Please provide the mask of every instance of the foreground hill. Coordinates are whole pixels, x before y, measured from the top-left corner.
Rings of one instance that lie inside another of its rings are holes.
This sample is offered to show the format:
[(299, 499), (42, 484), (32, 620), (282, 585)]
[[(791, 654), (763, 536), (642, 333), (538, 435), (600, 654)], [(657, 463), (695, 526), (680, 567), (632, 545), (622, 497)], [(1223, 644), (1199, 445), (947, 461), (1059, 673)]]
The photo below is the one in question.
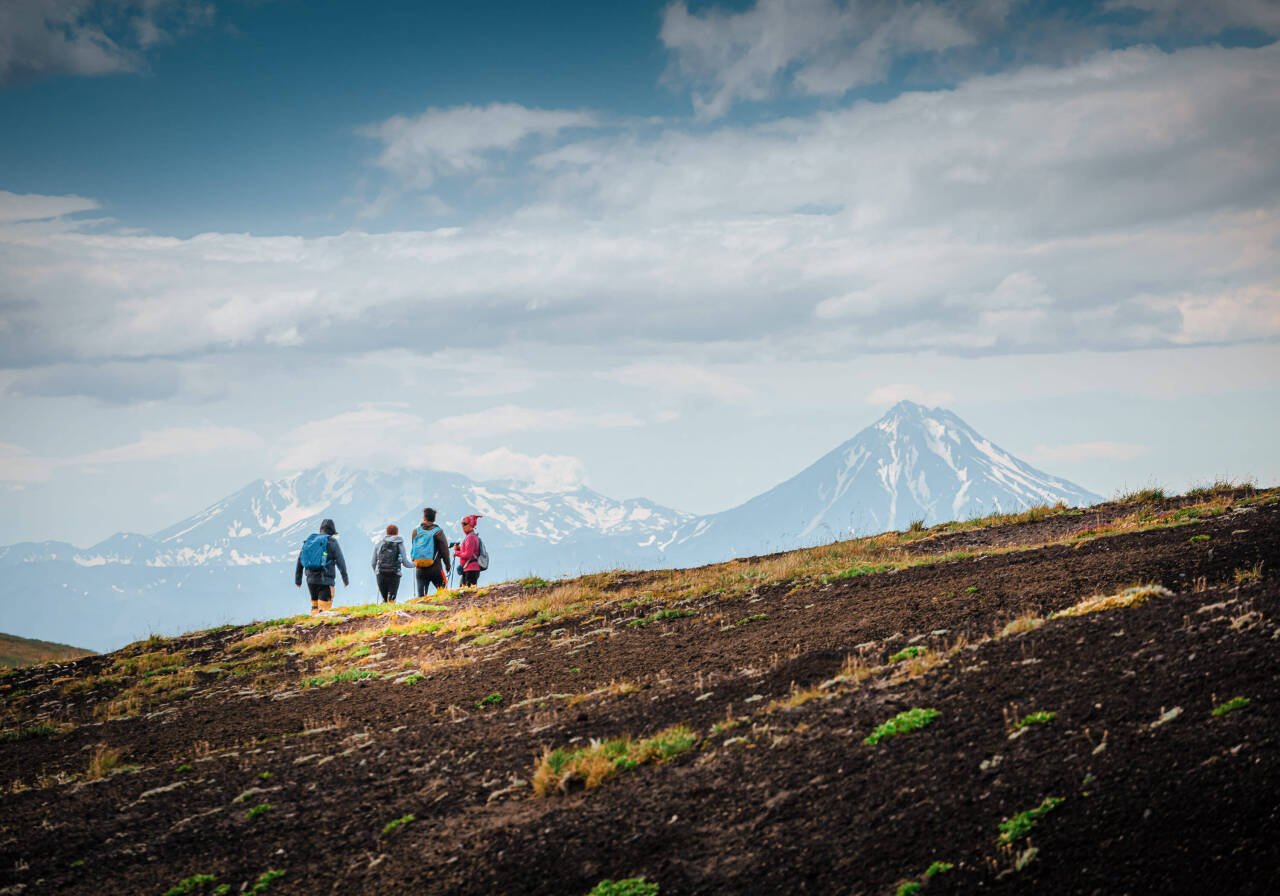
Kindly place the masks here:
[(91, 655), (91, 651), (64, 644), (22, 638), (0, 632), (0, 667), (7, 667), (29, 665), (49, 661), (75, 659)]
[(643, 877), (663, 894), (710, 893), (972, 893), (1273, 892), (1280, 866), (1280, 582), (1280, 492), (1224, 489), (1170, 501), (1154, 494), (1083, 510), (1063, 508), (882, 536), (691, 570), (598, 575), (552, 584), (536, 580), (456, 595), (444, 603), (352, 608), (331, 618), (295, 618), (135, 644), (114, 654), (5, 674), (0, 752), (0, 890), (10, 893), (588, 893), (604, 881)]

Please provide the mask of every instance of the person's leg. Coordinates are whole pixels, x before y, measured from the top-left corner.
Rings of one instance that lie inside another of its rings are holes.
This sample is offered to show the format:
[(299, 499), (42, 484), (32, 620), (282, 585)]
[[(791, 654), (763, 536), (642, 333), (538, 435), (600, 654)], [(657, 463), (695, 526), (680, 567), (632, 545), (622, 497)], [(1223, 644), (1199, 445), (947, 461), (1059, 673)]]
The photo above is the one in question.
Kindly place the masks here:
[(461, 584), (464, 586), (473, 586), (477, 584), (479, 572), (477, 569), (473, 571), (463, 571), (461, 575)]
[(431, 573), (429, 579), (430, 583), (435, 586), (437, 593), (444, 589), (445, 585), (442, 565), (438, 563), (429, 568)]
[(388, 584), (389, 574), (378, 572), (376, 578), (380, 602), (386, 603), (388, 599), (389, 583)]
[(322, 613), (331, 611), (336, 590), (336, 585), (334, 586), (322, 586), (322, 595), (319, 601), (319, 608)]
[(320, 585), (307, 582), (311, 601), (311, 615), (317, 615), (320, 611), (320, 600), (327, 587)]
[(397, 597), (401, 579), (399, 574), (389, 574), (387, 577), (387, 587), (383, 589), (385, 599), (389, 602), (395, 603)]
[(427, 596), (429, 587), (428, 568), (417, 568), (415, 572), (416, 596), (420, 598)]

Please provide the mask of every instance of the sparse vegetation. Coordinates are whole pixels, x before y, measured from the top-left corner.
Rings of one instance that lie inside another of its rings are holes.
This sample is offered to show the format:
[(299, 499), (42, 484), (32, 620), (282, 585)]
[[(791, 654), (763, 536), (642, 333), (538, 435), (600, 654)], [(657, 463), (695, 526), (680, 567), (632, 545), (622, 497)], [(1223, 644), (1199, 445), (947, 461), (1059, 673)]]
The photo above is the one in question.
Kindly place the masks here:
[(1014, 730), (1019, 730), (1029, 726), (1047, 724), (1056, 718), (1056, 712), (1048, 711), (1038, 711), (1027, 714), (1015, 722), (1012, 726)]
[(1091, 597), (1065, 610), (1052, 614), (1051, 618), (1081, 616), (1096, 612), (1109, 611), (1123, 608), (1140, 606), (1152, 597), (1170, 597), (1173, 593), (1162, 586), (1155, 584), (1133, 586), (1113, 595)]
[(1211, 541), (1211, 536), (1207, 534), (1202, 533), (1191, 536), (1188, 540), (1189, 543), (1201, 543)]
[(271, 869), (262, 873), (248, 892), (253, 896), (259, 896), (268, 892), (275, 881), (285, 876), (285, 870)]
[(1148, 504), (1159, 503), (1167, 500), (1167, 496), (1164, 490), (1159, 487), (1151, 486), (1146, 488), (1123, 493), (1116, 498), (1116, 502), (1122, 504)]
[(867, 745), (875, 745), (882, 740), (921, 729), (929, 725), (941, 715), (940, 711), (933, 708), (922, 708), (918, 707), (900, 713), (879, 726), (862, 741)]
[(380, 678), (380, 673), (374, 670), (364, 669), (352, 669), (326, 675), (314, 676), (306, 679), (305, 686), (309, 688), (324, 688), (340, 682), (349, 682)]
[(1029, 834), (1038, 821), (1062, 803), (1064, 798), (1052, 796), (1048, 796), (1035, 808), (1021, 812), (1001, 822), (999, 826), (1000, 834), (997, 842), (1003, 845), (1009, 845)]
[(1261, 582), (1262, 577), (1263, 561), (1259, 560), (1253, 567), (1236, 569), (1233, 574), (1233, 581), (1236, 586)]
[(946, 861), (934, 861), (923, 874), (926, 879), (930, 879), (937, 875), (948, 872), (954, 869), (954, 864)]
[(209, 884), (217, 883), (217, 876), (209, 874), (195, 874), (181, 881), (166, 891), (165, 896), (188, 896), (195, 893)]
[(484, 709), (489, 707), (501, 705), (503, 701), (503, 695), (495, 692), (489, 694), (475, 703), (476, 709)]
[(246, 818), (252, 820), (257, 818), (262, 815), (272, 811), (273, 807), (267, 803), (263, 803), (251, 807), (246, 813)]
[(658, 611), (648, 616), (642, 617), (631, 620), (626, 624), (630, 627), (643, 627), (655, 622), (672, 619), (696, 616), (696, 611), (680, 609), (667, 609)]
[(919, 645), (911, 645), (889, 656), (889, 663), (896, 663), (915, 658), (924, 654), (928, 651), (927, 647)]
[(102, 779), (120, 768), (122, 755), (120, 751), (112, 748), (107, 743), (99, 743), (95, 747), (84, 777), (87, 782)]
[(893, 896), (911, 896), (918, 893), (923, 889), (923, 885), (916, 881), (904, 881), (898, 885)]
[(1248, 707), (1252, 703), (1248, 697), (1238, 696), (1214, 707), (1212, 711), (1212, 717), (1220, 717), (1232, 712)]
[(588, 896), (657, 896), (660, 891), (659, 885), (647, 881), (642, 877), (621, 879), (616, 881), (609, 879), (602, 880), (591, 890)]
[(858, 563), (839, 572), (824, 576), (820, 579), (824, 584), (836, 581), (855, 578), (867, 575), (872, 575), (892, 570), (897, 568), (895, 564), (879, 563)]
[(686, 726), (680, 725), (664, 730), (648, 738), (636, 740), (629, 736), (594, 742), (585, 748), (546, 750), (535, 768), (531, 781), (534, 795), (541, 796), (566, 791), (577, 783), (588, 789), (593, 789), (619, 772), (647, 763), (667, 761), (691, 749), (698, 741), (697, 735)]
[(384, 826), (382, 830), (382, 835), (387, 836), (408, 825), (417, 820), (413, 814), (406, 814), (398, 818), (388, 822)]

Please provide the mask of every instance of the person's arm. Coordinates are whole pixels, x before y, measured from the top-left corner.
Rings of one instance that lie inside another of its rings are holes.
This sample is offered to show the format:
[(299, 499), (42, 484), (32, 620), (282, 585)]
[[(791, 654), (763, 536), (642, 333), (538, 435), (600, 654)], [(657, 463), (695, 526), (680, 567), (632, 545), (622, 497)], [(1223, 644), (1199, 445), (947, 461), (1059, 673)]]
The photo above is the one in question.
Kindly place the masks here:
[(301, 587), (303, 574), (303, 570), (301, 556), (300, 552), (296, 563), (295, 574), (295, 584), (297, 587)]
[(434, 538), (434, 549), (436, 557), (442, 561), (447, 572), (451, 572), (451, 563), (448, 540), (442, 529), (437, 529)]
[(379, 550), (381, 546), (381, 542), (379, 542), (374, 544), (371, 562), (371, 567), (375, 573), (378, 571), (378, 563), (377, 565)]
[(411, 563), (408, 557), (408, 554), (405, 543), (401, 540), (400, 547), (400, 562), (402, 567), (407, 568), (415, 568), (413, 563)]
[(344, 587), (349, 587), (349, 578), (344, 556), (339, 543), (331, 536), (330, 541), (336, 564), (340, 572), (343, 581)]
[(459, 564), (461, 569), (465, 570), (467, 565), (477, 557), (478, 553), (478, 536), (473, 532), (466, 535), (459, 547), (457, 554)]

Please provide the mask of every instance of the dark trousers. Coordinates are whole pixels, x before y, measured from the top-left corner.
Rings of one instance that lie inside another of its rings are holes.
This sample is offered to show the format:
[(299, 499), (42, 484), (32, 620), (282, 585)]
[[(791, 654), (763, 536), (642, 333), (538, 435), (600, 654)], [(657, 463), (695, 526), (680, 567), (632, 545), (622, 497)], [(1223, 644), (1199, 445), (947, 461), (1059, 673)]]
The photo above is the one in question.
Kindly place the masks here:
[(308, 582), (308, 588), (311, 601), (328, 600), (333, 600), (334, 596), (335, 586), (313, 583)]
[(438, 592), (445, 587), (442, 565), (437, 562), (428, 567), (421, 567), (416, 569), (416, 593), (419, 598), (427, 596), (430, 586), (434, 584)]
[(478, 584), (478, 577), (480, 573), (480, 570), (474, 570), (470, 571), (461, 571), (461, 584), (465, 586), (469, 585), (473, 586)]
[(397, 573), (385, 573), (379, 572), (376, 577), (379, 592), (382, 602), (394, 602), (396, 599), (401, 580), (401, 576)]

